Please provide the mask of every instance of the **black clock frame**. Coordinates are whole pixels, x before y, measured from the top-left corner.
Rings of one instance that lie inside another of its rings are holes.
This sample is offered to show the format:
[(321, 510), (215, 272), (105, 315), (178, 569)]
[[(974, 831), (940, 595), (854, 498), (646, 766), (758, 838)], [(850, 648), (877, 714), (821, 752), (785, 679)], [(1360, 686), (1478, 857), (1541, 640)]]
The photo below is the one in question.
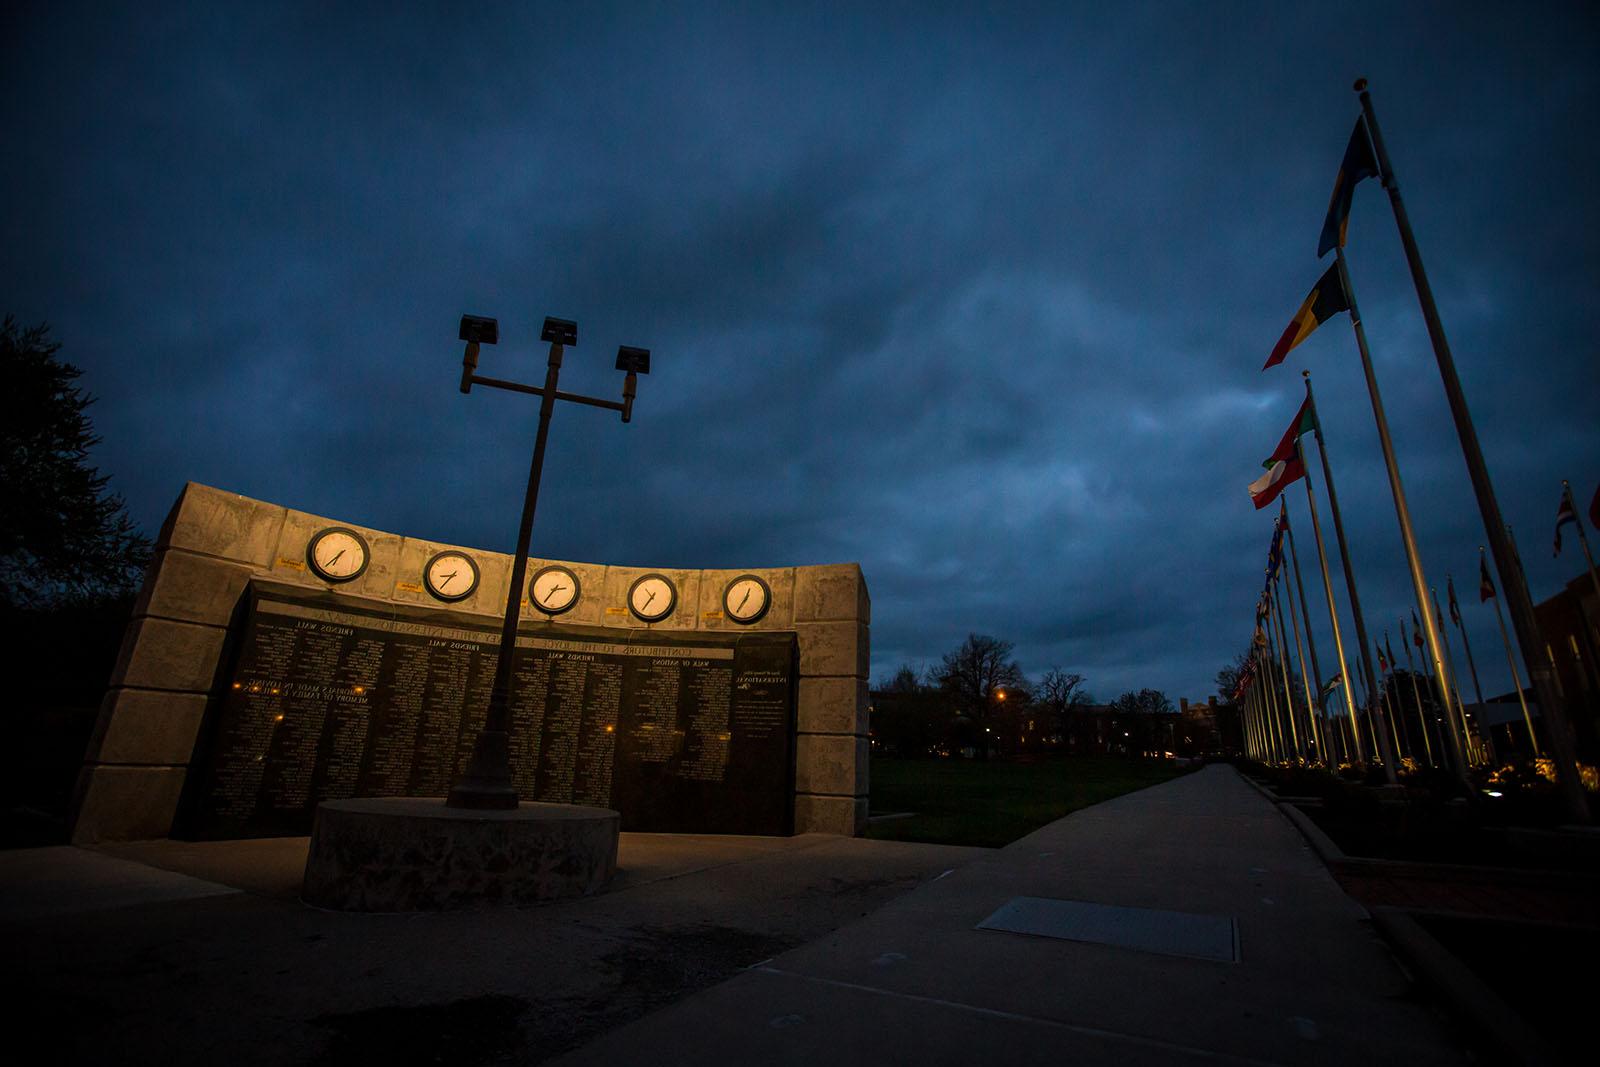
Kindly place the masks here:
[[(770, 585), (757, 574), (745, 573), (732, 578), (725, 586), (722, 595), (722, 604), (725, 617), (739, 625), (750, 625), (761, 620), (772, 607), (772, 591)], [(748, 618), (739, 618), (734, 615), (729, 605), (729, 599), (734, 586), (746, 580), (751, 580), (760, 586), (764, 594), (764, 600), (760, 611)]]
[[(640, 576), (630, 584), (627, 595), (627, 606), (633, 616), (643, 622), (651, 624), (663, 621), (671, 615), (675, 610), (679, 594), (677, 586), (667, 575), (656, 572), (651, 572)], [(658, 615), (646, 616), (634, 607), (633, 598), (634, 591), (642, 584), (651, 579), (660, 579), (667, 587), (671, 595), (665, 608)]]
[[(425, 562), (422, 575), (424, 587), (431, 596), (443, 602), (455, 603), (470, 597), (477, 589), (481, 579), (481, 574), (477, 564), (470, 555), (459, 550), (447, 549), (436, 553)], [(429, 578), (434, 564), (445, 557), (452, 557), (464, 560), (471, 570), (471, 582), (464, 591), (458, 594), (446, 594), (434, 589)]]
[[(343, 584), (356, 580), (364, 574), (371, 562), (371, 548), (365, 538), (356, 530), (341, 526), (331, 526), (318, 531), (307, 541), (306, 556), (308, 565), (314, 574), (321, 579), (330, 583)], [(362, 548), (362, 564), (355, 572), (346, 576), (333, 576), (326, 573), (316, 562), (315, 551), (318, 544), (327, 537), (335, 534), (345, 534), (351, 536)]]
[[(528, 602), (541, 613), (552, 618), (572, 610), (577, 604), (582, 595), (582, 586), (579, 577), (568, 567), (552, 564), (541, 568), (532, 575), (527, 582), (526, 591)], [(548, 573), (553, 572), (563, 574), (571, 580), (573, 585), (573, 595), (569, 602), (561, 608), (552, 610), (539, 603), (534, 594), (534, 588), (539, 578)]]

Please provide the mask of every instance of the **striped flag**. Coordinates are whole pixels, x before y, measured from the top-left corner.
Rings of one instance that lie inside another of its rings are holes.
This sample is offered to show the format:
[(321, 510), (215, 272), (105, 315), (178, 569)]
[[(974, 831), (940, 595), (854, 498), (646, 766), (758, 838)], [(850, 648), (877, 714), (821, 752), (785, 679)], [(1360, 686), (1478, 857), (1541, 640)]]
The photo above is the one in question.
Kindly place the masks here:
[(1447, 575), (1448, 605), (1449, 611), (1452, 621), (1460, 628), (1462, 624), (1457, 598), (1453, 586), (1453, 577)]
[(1553, 555), (1558, 557), (1562, 547), (1562, 526), (1568, 524), (1576, 526), (1578, 521), (1569, 491), (1564, 485), (1561, 501), (1559, 506), (1554, 535), (1554, 546)]
[(1262, 368), (1264, 370), (1281, 363), (1292, 349), (1302, 342), (1321, 324), (1339, 313), (1350, 310), (1349, 299), (1338, 273), (1338, 267), (1335, 263), (1323, 274), (1286, 327)]
[(1262, 464), (1268, 471), (1250, 484), (1248, 489), (1257, 510), (1273, 502), (1288, 484), (1304, 476), (1306, 472), (1300, 451), (1296, 446), (1299, 436), (1315, 429), (1315, 414), (1309, 395), (1301, 406), (1295, 418), (1283, 435), (1274, 451)]
[(1486, 558), (1480, 555), (1480, 603), (1496, 597), (1496, 590), (1486, 565)]
[(1319, 258), (1335, 247), (1344, 247), (1346, 242), (1348, 218), (1352, 203), (1354, 185), (1362, 180), (1380, 175), (1364, 116), (1357, 120), (1337, 175), (1324, 225), (1319, 237), (1318, 254)]

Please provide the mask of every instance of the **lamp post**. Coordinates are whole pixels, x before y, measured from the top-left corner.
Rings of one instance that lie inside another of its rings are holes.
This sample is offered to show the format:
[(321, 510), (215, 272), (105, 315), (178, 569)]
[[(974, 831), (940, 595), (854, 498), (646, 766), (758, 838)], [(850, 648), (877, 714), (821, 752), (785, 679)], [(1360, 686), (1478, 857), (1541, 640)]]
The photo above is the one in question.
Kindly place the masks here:
[(541, 397), (537, 434), (507, 595), (507, 602), (487, 714), (464, 774), (451, 789), (446, 804), (453, 808), (484, 809), (516, 809), (519, 799), (511, 779), (509, 752), (509, 714), (513, 660), (523, 585), (550, 421), (558, 399), (620, 412), (623, 423), (630, 422), (638, 374), (649, 373), (649, 349), (619, 346), (616, 369), (626, 372), (621, 402), (561, 392), (556, 389), (565, 346), (576, 346), (576, 322), (546, 317), (540, 339), (550, 344), (545, 382), (542, 388), (476, 375), (480, 345), (498, 343), (497, 319), (463, 315), (458, 338), (466, 343), (460, 389), (465, 395), (475, 383)]

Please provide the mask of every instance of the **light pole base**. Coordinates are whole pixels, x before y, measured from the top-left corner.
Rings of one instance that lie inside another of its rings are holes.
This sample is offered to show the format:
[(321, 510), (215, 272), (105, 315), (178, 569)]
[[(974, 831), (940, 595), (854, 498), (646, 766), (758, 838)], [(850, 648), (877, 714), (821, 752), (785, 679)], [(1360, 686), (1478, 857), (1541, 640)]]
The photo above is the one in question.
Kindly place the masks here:
[(509, 746), (507, 732), (483, 730), (476, 739), (473, 752), (463, 777), (451, 788), (446, 801), (446, 807), (477, 810), (511, 810), (517, 808), (519, 799), (509, 774)]

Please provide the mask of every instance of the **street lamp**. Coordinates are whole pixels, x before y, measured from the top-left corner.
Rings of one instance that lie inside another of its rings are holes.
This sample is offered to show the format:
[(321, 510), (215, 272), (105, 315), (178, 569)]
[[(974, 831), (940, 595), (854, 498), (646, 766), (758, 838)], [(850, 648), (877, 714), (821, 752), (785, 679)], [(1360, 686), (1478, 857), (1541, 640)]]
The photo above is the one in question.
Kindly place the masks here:
[(516, 809), (519, 799), (511, 779), (509, 752), (509, 713), (513, 654), (519, 621), (521, 597), (550, 421), (557, 399), (621, 412), (623, 422), (630, 422), (638, 374), (649, 372), (649, 349), (620, 346), (615, 367), (626, 372), (622, 402), (612, 401), (558, 391), (557, 386), (564, 348), (578, 343), (576, 322), (546, 317), (540, 339), (550, 344), (545, 383), (542, 388), (476, 375), (480, 345), (498, 343), (498, 327), (496, 319), (464, 315), (460, 321), (459, 339), (466, 342), (460, 390), (468, 394), (475, 383), (541, 397), (539, 422), (507, 597), (507, 603), (487, 714), (464, 774), (451, 789), (446, 804), (454, 808), (487, 809)]

